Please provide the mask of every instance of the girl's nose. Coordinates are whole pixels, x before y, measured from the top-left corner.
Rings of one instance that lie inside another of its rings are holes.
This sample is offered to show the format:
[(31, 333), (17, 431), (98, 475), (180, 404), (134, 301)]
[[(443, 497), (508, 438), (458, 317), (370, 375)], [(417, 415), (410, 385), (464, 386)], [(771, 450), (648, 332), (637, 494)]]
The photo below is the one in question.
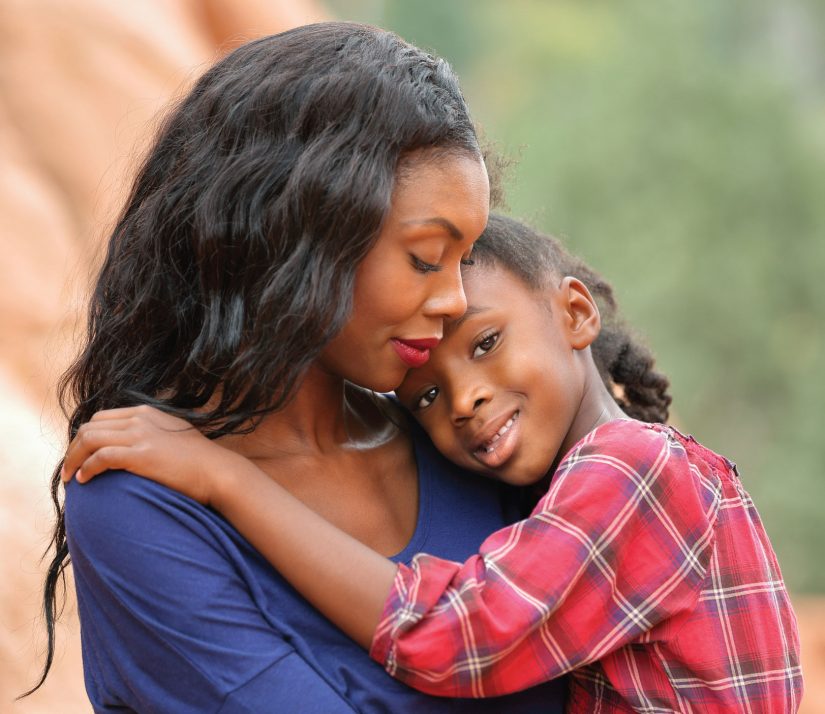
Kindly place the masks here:
[(451, 418), (455, 426), (460, 426), (467, 422), (477, 414), (479, 410), (489, 399), (489, 395), (486, 389), (479, 385), (474, 388), (466, 388), (462, 391), (454, 394), (451, 400)]

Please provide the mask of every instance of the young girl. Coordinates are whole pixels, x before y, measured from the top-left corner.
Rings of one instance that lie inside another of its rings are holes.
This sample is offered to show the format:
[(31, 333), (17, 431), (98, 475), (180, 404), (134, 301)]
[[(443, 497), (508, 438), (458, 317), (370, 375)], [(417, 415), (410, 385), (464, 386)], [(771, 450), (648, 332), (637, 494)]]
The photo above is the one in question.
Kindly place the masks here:
[[(443, 453), (460, 465), (515, 485), (550, 484), (528, 518), (489, 536), (477, 554), (462, 564), (421, 554), (408, 566), (392, 564), (333, 528), (316, 524), (313, 516), (256, 470), (172, 417), (151, 410), (99, 413), (69, 448), (64, 473), (85, 482), (108, 467), (126, 467), (176, 488), (223, 512), (302, 593), (371, 652), (390, 674), (423, 691), (448, 696), (488, 697), (510, 692), (571, 672), (569, 711), (796, 711), (802, 693), (798, 632), (778, 565), (758, 515), (731, 462), (670, 427), (630, 417), (666, 419), (666, 380), (651, 369), (651, 360), (615, 322), (602, 328), (594, 294), (600, 297), (611, 323), (614, 305), (609, 287), (581, 262), (567, 255), (558, 243), (505, 218), (492, 217), (464, 274), (469, 310), (446, 327), (444, 339), (425, 366), (411, 371), (396, 392)], [(277, 523), (265, 515), (278, 511)]]

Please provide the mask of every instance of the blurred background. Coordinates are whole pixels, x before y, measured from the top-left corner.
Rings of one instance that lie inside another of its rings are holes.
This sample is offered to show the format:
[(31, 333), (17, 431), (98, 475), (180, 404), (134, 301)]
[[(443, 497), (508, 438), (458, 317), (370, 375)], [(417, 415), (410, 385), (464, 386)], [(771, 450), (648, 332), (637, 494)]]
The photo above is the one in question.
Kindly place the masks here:
[(820, 557), (825, 545), (825, 444), (820, 413), (825, 401), (825, 6), (820, 0), (730, 0), (726, 3), (628, 0), (450, 0), (335, 0), (317, 1), (213, 0), (0, 0), (0, 246), (0, 529), (4, 555), (0, 569), (0, 709), (23, 712), (87, 712), (80, 669), (77, 621), (71, 603), (59, 631), (58, 664), (43, 691), (14, 706), (8, 702), (36, 678), (43, 641), (38, 613), (41, 570), (37, 560), (49, 537), (48, 478), (63, 446), (63, 425), (53, 397), (55, 383), (76, 345), (78, 318), (101, 244), (159, 110), (220, 55), (244, 40), (322, 18), (357, 20), (384, 26), (448, 59), (457, 70), (475, 118), (499, 153), (516, 161), (506, 178), (508, 212), (562, 237), (612, 281), (626, 316), (653, 348), (672, 383), (675, 424), (734, 460), (765, 521), (800, 617), (807, 691), (802, 712), (825, 711), (825, 572)]

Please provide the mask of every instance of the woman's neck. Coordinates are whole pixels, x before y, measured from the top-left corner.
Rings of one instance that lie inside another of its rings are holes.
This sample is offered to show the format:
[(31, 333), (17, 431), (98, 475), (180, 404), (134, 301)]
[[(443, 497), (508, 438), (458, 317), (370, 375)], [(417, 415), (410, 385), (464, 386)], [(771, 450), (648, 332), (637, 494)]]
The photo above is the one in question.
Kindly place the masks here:
[(371, 393), (347, 382), (339, 376), (330, 374), (319, 367), (312, 366), (289, 402), (282, 410), (266, 415), (251, 434), (232, 435), (220, 440), (223, 445), (249, 458), (256, 459), (293, 455), (318, 456), (333, 455), (343, 450), (374, 448), (398, 433), (393, 425), (377, 406)]
[(313, 510), (347, 533), (385, 555), (400, 552), (409, 541), (415, 529), (418, 507), (418, 483), (415, 458), (408, 434), (396, 426), (376, 402), (380, 397), (314, 368), (307, 375), (291, 401), (284, 409), (266, 416), (250, 434), (225, 436), (221, 444), (253, 461), (255, 465)]

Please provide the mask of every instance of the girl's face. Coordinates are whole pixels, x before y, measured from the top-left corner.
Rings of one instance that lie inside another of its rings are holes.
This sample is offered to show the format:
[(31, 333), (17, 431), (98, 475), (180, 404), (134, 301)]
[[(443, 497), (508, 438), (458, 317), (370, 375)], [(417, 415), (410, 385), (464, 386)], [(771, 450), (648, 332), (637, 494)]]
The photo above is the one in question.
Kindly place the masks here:
[(430, 351), (442, 338), (444, 321), (459, 317), (467, 309), (460, 268), (486, 224), (489, 206), (489, 182), (482, 158), (459, 154), (440, 157), (424, 156), (408, 160), (393, 192), (390, 209), (378, 239), (357, 270), (351, 319), (343, 329), (324, 349), (319, 360), (320, 367), (354, 383), (378, 391), (390, 391), (400, 384), (408, 369), (421, 366), (429, 359)]
[(587, 289), (576, 279), (566, 278), (541, 291), (533, 291), (505, 269), (476, 266), (465, 270), (464, 281), (469, 307), (464, 316), (446, 325), (444, 339), (426, 366), (411, 371), (397, 391), (398, 397), (426, 429), (437, 448), (449, 459), (470, 470), (482, 472), (517, 486), (538, 482), (550, 469), (555, 459), (591, 429), (586, 412), (590, 357), (585, 348), (597, 337), (599, 326), (598, 311)]

